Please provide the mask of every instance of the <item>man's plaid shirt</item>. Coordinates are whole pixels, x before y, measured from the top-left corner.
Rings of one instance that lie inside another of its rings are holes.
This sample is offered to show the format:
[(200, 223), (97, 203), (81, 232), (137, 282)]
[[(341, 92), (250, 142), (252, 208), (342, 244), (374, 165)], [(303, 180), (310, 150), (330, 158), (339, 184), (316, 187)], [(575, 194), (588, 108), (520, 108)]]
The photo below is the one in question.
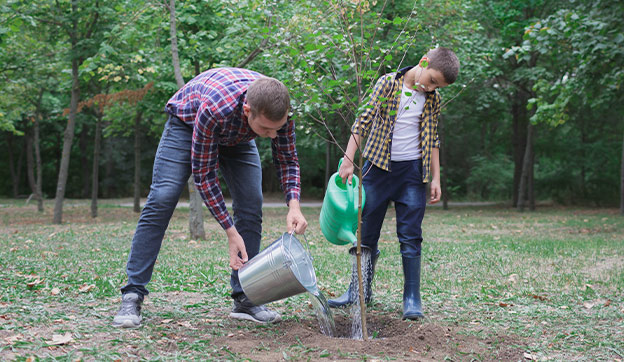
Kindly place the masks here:
[[(235, 68), (219, 68), (205, 71), (184, 85), (167, 103), (165, 111), (190, 125), (193, 129), (191, 156), (192, 171), (196, 185), (210, 211), (224, 229), (231, 228), (233, 221), (227, 210), (217, 176), (218, 165), (219, 145), (230, 146), (249, 141), (257, 137), (249, 126), (242, 107), (245, 102), (247, 87), (255, 80), (265, 76), (250, 70)], [(277, 133), (277, 137), (272, 142), (273, 159), (282, 188), (286, 196), (287, 203), (293, 198), (300, 200), (300, 171), (295, 144), (295, 123), (290, 119)]]
[[(358, 134), (363, 138), (368, 137), (362, 155), (376, 166), (390, 172), (391, 150), (391, 145), (395, 121), (397, 116), (405, 74), (411, 67), (401, 69), (397, 72), (384, 75), (377, 80), (365, 109), (352, 126), (351, 130), (352, 134)], [(437, 130), (441, 99), (440, 94), (436, 91), (426, 93), (426, 99), (421, 117), (421, 143), (423, 166), (423, 182), (429, 182), (431, 151), (433, 147), (440, 148), (440, 143)]]

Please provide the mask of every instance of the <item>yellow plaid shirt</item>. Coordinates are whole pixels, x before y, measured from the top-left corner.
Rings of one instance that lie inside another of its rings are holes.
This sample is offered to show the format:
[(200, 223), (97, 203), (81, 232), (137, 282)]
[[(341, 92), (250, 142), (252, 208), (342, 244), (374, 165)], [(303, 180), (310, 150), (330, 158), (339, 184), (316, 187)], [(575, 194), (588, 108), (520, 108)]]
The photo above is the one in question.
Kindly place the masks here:
[[(365, 109), (352, 126), (351, 130), (352, 134), (358, 134), (363, 138), (368, 137), (362, 155), (376, 166), (390, 172), (391, 148), (392, 136), (401, 96), (405, 73), (413, 67), (407, 67), (393, 73), (386, 74), (378, 79)], [(420, 129), (423, 166), (423, 182), (429, 182), (432, 147), (440, 148), (440, 143), (437, 129), (441, 103), (441, 97), (437, 91), (426, 93), (426, 99), (421, 117), (422, 121)]]

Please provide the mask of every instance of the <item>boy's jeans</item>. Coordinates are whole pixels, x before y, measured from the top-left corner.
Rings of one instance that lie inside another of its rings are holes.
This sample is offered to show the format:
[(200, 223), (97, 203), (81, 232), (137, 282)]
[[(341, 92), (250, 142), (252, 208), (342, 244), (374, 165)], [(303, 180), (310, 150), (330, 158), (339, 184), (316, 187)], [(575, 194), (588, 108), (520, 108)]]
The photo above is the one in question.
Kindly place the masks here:
[(422, 160), (391, 162), (390, 168), (391, 172), (384, 171), (367, 161), (363, 168), (363, 186), (366, 193), (366, 197), (362, 217), (362, 244), (371, 248), (374, 256), (377, 251), (381, 228), (390, 201), (394, 201), (396, 213), (397, 231), (402, 256), (411, 258), (418, 257), (421, 253), (422, 233), (421, 224), (424, 216), (426, 204), (426, 185), (422, 180)]
[[(150, 280), (166, 229), (191, 172), (191, 146), (193, 129), (178, 118), (169, 116), (158, 147), (154, 162), (151, 189), (145, 206), (141, 214), (133, 239), (127, 265), (128, 284), (121, 289), (122, 293), (135, 292), (145, 296), (149, 293), (146, 286)], [(226, 182), (233, 200), (233, 219), (237, 230), (243, 239), (249, 259), (258, 254), (260, 248), (262, 213), (262, 190), (261, 186), (262, 174), (259, 155), (254, 141), (231, 146), (219, 146), (219, 160), (220, 170)], [(238, 271), (232, 271), (231, 277), (232, 297), (243, 294), (238, 278)], [(222, 241), (227, 244), (227, 237)]]

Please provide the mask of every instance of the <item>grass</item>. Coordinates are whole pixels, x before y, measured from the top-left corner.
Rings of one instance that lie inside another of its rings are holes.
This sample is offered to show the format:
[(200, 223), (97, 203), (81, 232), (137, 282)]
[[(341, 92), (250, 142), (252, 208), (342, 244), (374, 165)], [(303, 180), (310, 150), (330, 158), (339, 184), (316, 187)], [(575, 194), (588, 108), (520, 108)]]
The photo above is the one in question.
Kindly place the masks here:
[[(96, 220), (89, 218), (89, 202), (71, 201), (65, 206), (64, 225), (51, 225), (52, 201), (47, 202), (44, 215), (22, 201), (0, 199), (0, 359), (25, 360), (29, 357), (56, 359), (223, 359), (244, 360), (271, 353), (283, 359), (393, 358), (382, 353), (333, 351), (300, 341), (279, 348), (259, 342), (247, 356), (212, 342), (249, 333), (271, 340), (276, 338), (279, 328), (237, 323), (223, 317), (230, 311), (227, 246), (222, 232), (214, 220), (206, 220), (207, 241), (192, 241), (186, 236), (186, 209), (176, 211), (163, 243), (144, 309), (145, 327), (128, 331), (109, 326), (119, 302), (119, 288), (125, 284), (125, 265), (138, 216), (130, 210), (105, 201)], [(561, 360), (624, 360), (624, 218), (612, 209), (574, 209), (547, 207), (525, 213), (494, 206), (478, 208), (460, 207), (447, 211), (430, 207), (424, 221), (422, 298), (429, 321), (444, 326), (453, 326), (460, 334), (488, 340), (492, 351), (500, 347), (501, 336), (516, 335), (519, 347), (535, 358)], [(381, 253), (374, 282), (375, 302), (369, 313), (388, 313), (400, 318), (402, 285), (401, 260), (395, 234), (394, 209), (390, 209), (379, 240)], [(303, 209), (310, 225), (307, 233), (321, 291), (341, 295), (350, 279), (347, 247), (334, 246), (323, 239), (318, 223), (319, 207)], [(315, 319), (311, 312), (306, 314), (307, 298), (301, 294), (272, 304), (288, 320)], [(264, 247), (285, 230), (285, 208), (264, 209)], [(74, 341), (65, 345), (52, 345), (53, 335), (70, 332)], [(468, 357), (461, 354), (448, 356), (455, 361)]]

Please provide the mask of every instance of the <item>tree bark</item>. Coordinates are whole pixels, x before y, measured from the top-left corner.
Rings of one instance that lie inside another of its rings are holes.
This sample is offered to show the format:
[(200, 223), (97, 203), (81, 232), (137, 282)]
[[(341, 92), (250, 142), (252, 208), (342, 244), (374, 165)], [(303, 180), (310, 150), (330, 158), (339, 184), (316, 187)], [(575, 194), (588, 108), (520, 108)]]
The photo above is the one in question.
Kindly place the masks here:
[(89, 170), (88, 154), (87, 150), (88, 146), (88, 129), (86, 123), (87, 122), (83, 122), (82, 129), (80, 133), (79, 142), (80, 156), (80, 160), (82, 175), (82, 181), (83, 185), (82, 192), (82, 198), (88, 198), (90, 193), (91, 183), (89, 179), (90, 175)]
[[(191, 239), (205, 239), (205, 233), (203, 225), (203, 201), (196, 189), (192, 175), (188, 178), (189, 204), (190, 208), (189, 213), (189, 229)], [(174, 69), (174, 74), (178, 88), (184, 87), (184, 82), (181, 71), (178, 53), (175, 6), (175, 0), (169, 0), (170, 25), (171, 47), (172, 57), (172, 61)]]
[(623, 136), (622, 147), (621, 170), (621, 186), (620, 205), (620, 211), (621, 215), (624, 215), (624, 138)]
[(94, 139), (94, 144), (93, 159), (91, 181), (91, 214), (92, 218), (96, 218), (98, 215), (98, 205), (99, 183), (99, 168), (101, 149), (102, 118), (102, 114), (96, 111), (96, 125)]
[(535, 154), (534, 145), (533, 145), (535, 137), (535, 129), (533, 129), (533, 132), (530, 146), (531, 150), (531, 156), (529, 165), (528, 182), (528, 191), (529, 211), (535, 211), (536, 207), (535, 206), (535, 199), (534, 180), (534, 176)]
[(134, 202), (134, 212), (139, 213), (141, 209), (140, 206), (140, 184), (141, 158), (140, 135), (140, 127), (142, 116), (142, 110), (138, 109), (136, 113), (134, 127), (134, 131), (135, 135), (134, 140)]
[[(74, 17), (70, 32), (72, 61), (72, 85), (70, 107), (68, 122), (64, 133), (62, 154), (56, 191), (53, 219), (53, 224), (58, 224), (62, 223), (63, 204), (67, 179), (68, 178), (69, 164), (74, 133), (77, 109), (80, 95), (79, 80), (79, 66), (80, 62), (77, 56), (78, 48), (78, 42), (77, 38), (78, 28), (78, 22), (76, 17)], [(78, 0), (72, 0), (72, 13), (77, 14)]]
[(439, 151), (440, 153), (440, 165), (441, 183), (441, 187), (443, 206), (444, 211), (448, 209), (449, 194), (447, 184), (447, 176), (445, 171), (447, 162), (446, 152), (445, 133), (443, 118), (441, 115), (438, 122), (438, 130), (440, 141), (441, 146)]
[(522, 170), (518, 194), (518, 201), (517, 205), (518, 211), (523, 212), (527, 195), (527, 188), (530, 181), (529, 175), (530, 171), (532, 155), (533, 129), (533, 125), (529, 122), (527, 129), (527, 133), (526, 146), (523, 161)]
[(175, 78), (178, 88), (180, 88), (184, 85), (184, 81), (182, 76), (181, 71), (178, 53), (177, 34), (176, 25), (175, 4), (175, 0), (170, 0), (169, 4), (170, 20), (170, 28), (172, 60), (174, 69), (174, 74)]
[[(63, 204), (67, 179), (69, 170), (69, 164), (71, 152), (72, 142), (73, 141), (77, 107), (80, 95), (79, 82), (79, 76), (78, 72), (79, 64), (77, 59), (72, 59), (72, 86), (70, 108), (68, 123), (64, 133), (62, 155), (57, 185), (53, 218), (53, 223), (58, 224), (62, 223)], [(74, 40), (71, 48), (75, 49), (77, 47)]]
[(27, 172), (27, 177), (29, 186), (31, 190), (31, 194), (28, 200), (35, 195), (36, 198), (36, 191), (34, 166), (33, 143), (33, 130), (29, 127), (25, 133), (26, 148)]
[(12, 181), (12, 185), (13, 197), (17, 199), (18, 195), (19, 181), (17, 176), (16, 171), (14, 156), (14, 151), (13, 153), (14, 146), (13, 142), (14, 138), (12, 133), (8, 133), (6, 137), (7, 144), (8, 148), (7, 151), (9, 162), (9, 168), (10, 176)]
[(42, 184), (42, 162), (40, 150), (40, 125), (39, 120), (37, 115), (34, 121), (34, 147), (35, 151), (36, 171), (36, 178), (35, 182), (36, 186), (36, 193), (38, 204), (38, 211), (43, 213), (44, 209), (43, 205)]
[(329, 180), (329, 179), (332, 174), (330, 167), (331, 167), (331, 144), (330, 142), (326, 142), (326, 146), (325, 155), (326, 153), (325, 162), (325, 174), (324, 181), (325, 179), (323, 194), (325, 194)]
[(526, 98), (521, 90), (516, 90), (516, 91), (512, 100), (512, 115), (513, 119), (512, 134), (513, 153), (514, 165), (513, 194), (512, 207), (518, 207), (518, 197), (520, 188), (521, 178), (524, 160), (524, 156), (526, 149), (526, 136), (525, 129), (527, 123), (526, 116)]

